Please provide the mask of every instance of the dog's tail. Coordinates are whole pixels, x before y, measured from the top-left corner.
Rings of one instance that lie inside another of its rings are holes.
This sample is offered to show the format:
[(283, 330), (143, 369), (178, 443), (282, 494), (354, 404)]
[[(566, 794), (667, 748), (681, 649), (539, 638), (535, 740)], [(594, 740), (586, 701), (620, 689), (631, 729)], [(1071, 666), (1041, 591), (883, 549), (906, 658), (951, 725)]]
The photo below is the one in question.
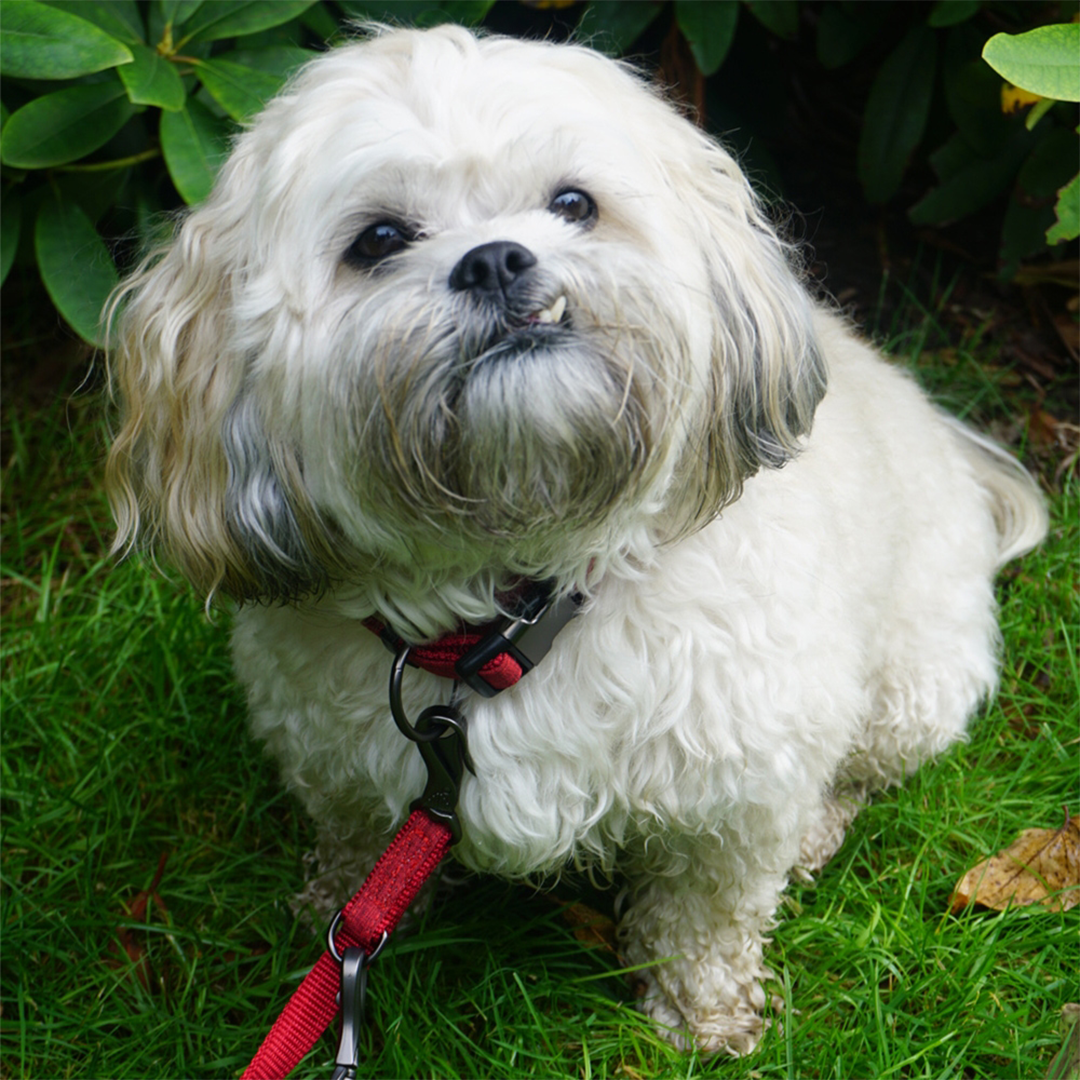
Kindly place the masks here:
[(1045, 502), (1036, 482), (1024, 466), (1007, 451), (988, 438), (977, 433), (958, 420), (947, 417), (966, 456), (974, 468), (977, 478), (989, 495), (999, 538), (998, 567), (1034, 548), (1045, 538), (1048, 528), (1048, 515)]

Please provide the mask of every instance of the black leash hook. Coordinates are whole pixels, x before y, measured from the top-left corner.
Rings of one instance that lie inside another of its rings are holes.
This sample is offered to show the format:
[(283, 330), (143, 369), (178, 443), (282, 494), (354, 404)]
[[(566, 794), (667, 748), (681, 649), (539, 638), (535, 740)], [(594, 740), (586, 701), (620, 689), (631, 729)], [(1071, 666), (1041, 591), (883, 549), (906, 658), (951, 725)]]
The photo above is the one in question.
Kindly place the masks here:
[(343, 908), (335, 915), (328, 932), (328, 950), (341, 966), (341, 989), (338, 996), (342, 1019), (342, 1023), (332, 1080), (356, 1080), (356, 1073), (359, 1063), (359, 1039), (365, 1020), (368, 969), (385, 945), (389, 935), (384, 931), (381, 940), (369, 956), (361, 946), (350, 946), (339, 952), (334, 936), (343, 914)]
[(428, 777), (424, 792), (410, 805), (410, 810), (423, 809), (432, 817), (446, 824), (450, 829), (453, 843), (460, 841), (462, 833), (461, 824), (456, 811), (464, 769), (475, 775), (475, 769), (468, 752), (465, 717), (452, 705), (433, 705), (423, 710), (414, 725), (409, 721), (401, 699), (402, 676), (411, 650), (407, 644), (398, 649), (391, 670), (389, 696), (391, 712), (401, 733), (416, 744), (427, 769)]

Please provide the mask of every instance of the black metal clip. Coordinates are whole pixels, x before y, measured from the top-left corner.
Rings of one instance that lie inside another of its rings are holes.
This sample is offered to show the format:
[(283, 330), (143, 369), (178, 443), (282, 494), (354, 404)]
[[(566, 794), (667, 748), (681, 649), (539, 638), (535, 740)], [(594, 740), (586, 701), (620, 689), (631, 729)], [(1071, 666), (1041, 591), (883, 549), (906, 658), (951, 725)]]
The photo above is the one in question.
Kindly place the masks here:
[(475, 768), (468, 753), (465, 717), (451, 705), (434, 705), (425, 709), (414, 724), (410, 723), (403, 707), (401, 696), (402, 675), (408, 660), (409, 646), (402, 646), (398, 652), (391, 670), (389, 697), (392, 715), (400, 731), (417, 745), (429, 774), (423, 794), (410, 805), (411, 810), (422, 808), (449, 827), (453, 843), (460, 841), (462, 833), (461, 824), (456, 812), (462, 778), (465, 768), (475, 775)]
[(338, 996), (342, 1019), (341, 1031), (331, 1080), (355, 1080), (359, 1061), (359, 1044), (360, 1032), (365, 1022), (367, 979), (369, 966), (377, 958), (388, 938), (388, 933), (384, 932), (382, 938), (370, 955), (360, 946), (346, 947), (343, 952), (338, 950), (335, 940), (335, 933), (343, 913), (339, 911), (332, 922), (328, 934), (328, 949), (341, 966), (341, 989)]

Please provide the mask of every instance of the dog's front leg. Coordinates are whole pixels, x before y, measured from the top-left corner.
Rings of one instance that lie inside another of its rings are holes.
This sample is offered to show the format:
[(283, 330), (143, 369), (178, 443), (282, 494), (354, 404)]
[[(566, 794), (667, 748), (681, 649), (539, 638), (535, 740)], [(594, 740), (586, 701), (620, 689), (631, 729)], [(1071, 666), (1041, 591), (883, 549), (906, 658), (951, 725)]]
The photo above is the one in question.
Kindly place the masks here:
[(706, 1053), (725, 1051), (738, 1056), (754, 1049), (762, 1033), (765, 996), (761, 981), (772, 976), (763, 961), (763, 945), (787, 877), (794, 838), (765, 829), (753, 836), (733, 834), (697, 838), (673, 852), (665, 838), (655, 838), (631, 872), (631, 903), (618, 928), (629, 961), (647, 966), (640, 972), (647, 988), (641, 1004), (667, 1038), (683, 1049), (695, 1042)]

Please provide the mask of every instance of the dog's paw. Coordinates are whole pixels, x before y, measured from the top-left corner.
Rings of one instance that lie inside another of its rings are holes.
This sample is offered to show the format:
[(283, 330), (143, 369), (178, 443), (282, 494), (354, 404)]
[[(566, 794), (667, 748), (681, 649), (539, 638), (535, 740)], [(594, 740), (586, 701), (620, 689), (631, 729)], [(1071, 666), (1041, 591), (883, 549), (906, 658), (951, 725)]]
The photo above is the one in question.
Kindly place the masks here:
[(749, 1000), (738, 1001), (731, 1009), (692, 1006), (672, 999), (647, 970), (638, 976), (645, 985), (645, 991), (639, 1002), (640, 1009), (652, 1020), (661, 1036), (681, 1051), (688, 1051), (695, 1047), (704, 1055), (724, 1053), (737, 1057), (752, 1053), (769, 1023)]

